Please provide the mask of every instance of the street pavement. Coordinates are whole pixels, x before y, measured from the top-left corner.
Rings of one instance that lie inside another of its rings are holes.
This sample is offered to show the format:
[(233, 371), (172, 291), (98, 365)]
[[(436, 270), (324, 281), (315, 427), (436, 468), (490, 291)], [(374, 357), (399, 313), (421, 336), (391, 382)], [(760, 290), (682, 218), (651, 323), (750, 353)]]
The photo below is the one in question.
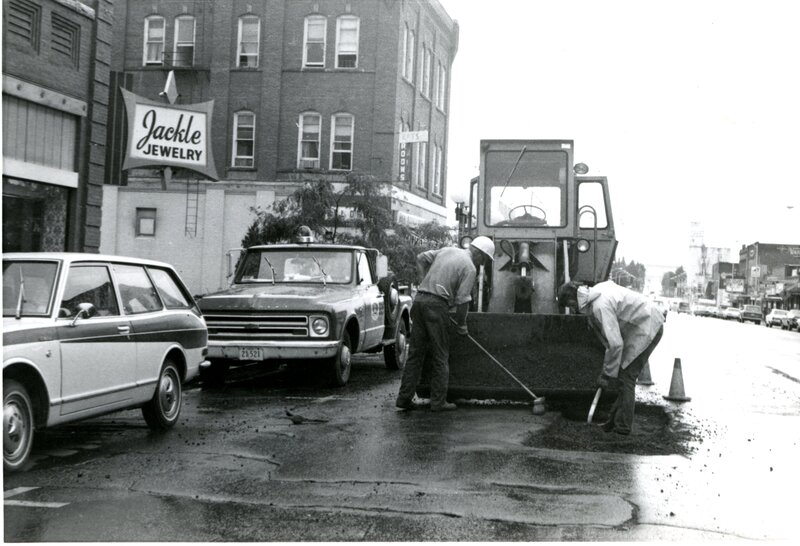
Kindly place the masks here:
[[(529, 405), (468, 401), (453, 412), (432, 413), (426, 408), (400, 413), (393, 406), (401, 372), (386, 371), (379, 357), (362, 357), (355, 363), (351, 383), (341, 390), (292, 379), (241, 377), (222, 390), (188, 389), (180, 424), (167, 434), (150, 434), (137, 412), (124, 412), (44, 432), (35, 449), (36, 462), (28, 472), (4, 476), (4, 537), (6, 541), (482, 541), (576, 540), (589, 541), (746, 539), (787, 540), (799, 537), (794, 496), (799, 481), (800, 333), (670, 313), (663, 340), (649, 362), (654, 385), (637, 387), (638, 404), (662, 408), (674, 427), (687, 427), (692, 431), (683, 454), (655, 455), (533, 447), (531, 440), (548, 433), (562, 416), (557, 410), (533, 416)], [(683, 387), (691, 402), (677, 403), (664, 400), (672, 384), (675, 357), (681, 359)], [(634, 426), (633, 441), (647, 441), (647, 437)]]

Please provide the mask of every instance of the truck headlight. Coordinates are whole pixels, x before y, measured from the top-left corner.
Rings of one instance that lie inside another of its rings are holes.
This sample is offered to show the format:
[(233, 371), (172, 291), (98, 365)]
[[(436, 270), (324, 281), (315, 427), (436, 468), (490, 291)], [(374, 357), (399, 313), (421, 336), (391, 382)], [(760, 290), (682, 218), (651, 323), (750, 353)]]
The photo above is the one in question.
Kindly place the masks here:
[(319, 337), (327, 335), (329, 330), (329, 326), (327, 318), (318, 316), (316, 317), (311, 317), (311, 331), (313, 336)]

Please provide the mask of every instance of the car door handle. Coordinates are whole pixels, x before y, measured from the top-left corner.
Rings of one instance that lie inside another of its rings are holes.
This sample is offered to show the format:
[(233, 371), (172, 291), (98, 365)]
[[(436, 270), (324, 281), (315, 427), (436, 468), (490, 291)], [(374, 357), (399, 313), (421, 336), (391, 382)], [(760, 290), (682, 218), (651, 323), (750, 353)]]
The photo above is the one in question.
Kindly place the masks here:
[(130, 326), (124, 325), (122, 325), (117, 327), (119, 333), (121, 333), (128, 334), (130, 331)]

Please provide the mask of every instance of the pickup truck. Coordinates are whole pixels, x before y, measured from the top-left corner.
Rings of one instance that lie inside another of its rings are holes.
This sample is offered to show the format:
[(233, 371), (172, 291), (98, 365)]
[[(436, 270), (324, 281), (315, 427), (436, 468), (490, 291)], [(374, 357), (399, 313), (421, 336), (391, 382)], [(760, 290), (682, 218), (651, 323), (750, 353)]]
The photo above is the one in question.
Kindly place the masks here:
[(396, 280), (388, 272), (388, 260), (376, 250), (359, 246), (315, 243), (307, 235), (294, 243), (253, 246), (244, 251), (236, 268), (231, 286), (225, 290), (200, 297), (198, 303), (208, 326), (208, 359), (211, 364), (201, 370), (201, 382), (208, 386), (221, 385), (230, 367), (256, 363), (266, 366), (284, 367), (312, 361), (322, 365), (310, 368), (326, 374), (331, 385), (344, 386), (350, 378), (352, 353), (382, 353), (387, 369), (403, 369), (407, 358), (411, 297), (401, 291)]

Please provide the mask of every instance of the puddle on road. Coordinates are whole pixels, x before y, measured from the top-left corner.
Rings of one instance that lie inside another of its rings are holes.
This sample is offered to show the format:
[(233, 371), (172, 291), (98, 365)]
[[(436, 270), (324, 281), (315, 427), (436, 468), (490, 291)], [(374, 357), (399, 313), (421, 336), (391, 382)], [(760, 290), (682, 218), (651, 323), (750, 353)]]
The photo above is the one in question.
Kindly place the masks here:
[(591, 425), (586, 422), (589, 408), (568, 403), (548, 402), (548, 412), (557, 412), (561, 414), (545, 429), (529, 435), (524, 444), (531, 447), (575, 451), (619, 453), (642, 455), (688, 455), (696, 451), (695, 441), (698, 436), (685, 425), (674, 419), (663, 406), (637, 403), (635, 407), (634, 423), (632, 433), (628, 436), (605, 432), (596, 423), (607, 421), (610, 404), (598, 407)]

